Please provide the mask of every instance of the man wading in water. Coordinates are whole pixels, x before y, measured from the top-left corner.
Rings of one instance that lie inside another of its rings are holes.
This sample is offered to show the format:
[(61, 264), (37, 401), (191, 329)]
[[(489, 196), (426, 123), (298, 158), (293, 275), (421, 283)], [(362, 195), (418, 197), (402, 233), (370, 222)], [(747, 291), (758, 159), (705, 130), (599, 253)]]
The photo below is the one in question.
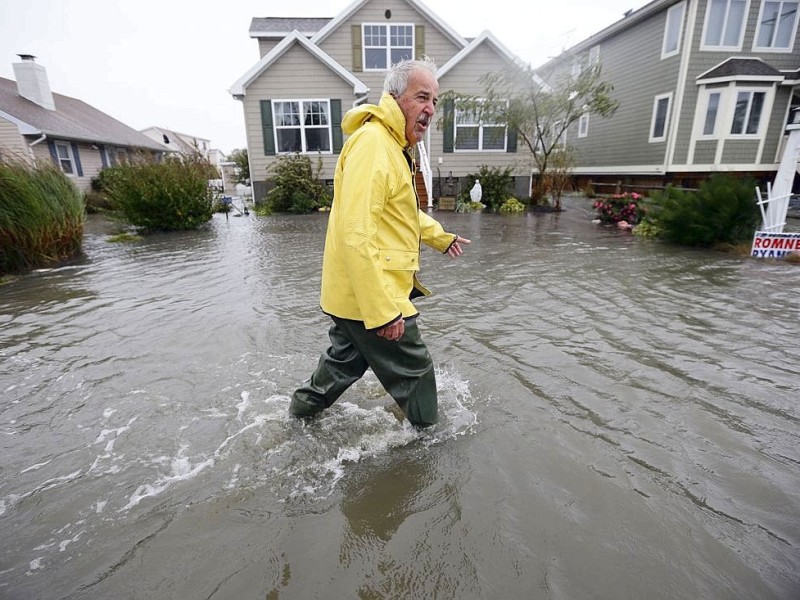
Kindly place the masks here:
[(445, 231), (439, 223), (419, 209), (414, 183), (414, 164), (410, 153), (431, 124), (439, 96), (433, 60), (427, 58), (395, 64), (386, 77), (379, 105), (362, 105), (348, 111), (342, 122), (343, 132), (349, 135), (337, 163), (334, 180), (334, 199), (329, 218), (322, 268), (321, 309), (334, 320), (329, 332), (331, 346), (323, 353), (312, 376), (293, 395), (289, 409), (292, 416), (310, 417), (330, 406), (370, 368), (413, 425), (423, 427), (436, 423), (438, 415), (436, 382), (432, 360), (415, 323), (418, 312), (410, 300), (430, 293), (416, 279), (420, 258), (420, 242), (452, 257), (460, 256), (469, 240)]

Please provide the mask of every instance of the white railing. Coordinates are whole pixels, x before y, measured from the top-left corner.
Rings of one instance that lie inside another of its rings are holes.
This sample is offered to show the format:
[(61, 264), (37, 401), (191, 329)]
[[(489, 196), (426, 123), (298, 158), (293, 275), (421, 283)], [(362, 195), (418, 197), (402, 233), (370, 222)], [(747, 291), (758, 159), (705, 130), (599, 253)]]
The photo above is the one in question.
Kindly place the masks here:
[(772, 196), (772, 185), (768, 181), (767, 188), (767, 198), (763, 198), (760, 190), (757, 186), (756, 191), (758, 199), (757, 203), (760, 209), (763, 223), (761, 231), (773, 233), (782, 233), (786, 224), (786, 217), (790, 198), (792, 194), (790, 193), (779, 196)]
[(422, 173), (427, 195), (427, 206), (428, 210), (432, 210), (433, 202), (432, 177), (432, 170), (429, 157), (424, 144), (421, 140), (417, 145), (419, 160), (418, 168)]

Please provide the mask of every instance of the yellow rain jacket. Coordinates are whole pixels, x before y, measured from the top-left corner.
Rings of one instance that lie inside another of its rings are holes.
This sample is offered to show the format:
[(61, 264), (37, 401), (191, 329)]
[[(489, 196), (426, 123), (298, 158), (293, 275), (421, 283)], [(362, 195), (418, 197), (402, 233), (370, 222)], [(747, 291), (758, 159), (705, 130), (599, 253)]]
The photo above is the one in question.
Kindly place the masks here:
[(321, 307), (325, 313), (341, 318), (362, 321), (367, 329), (378, 329), (401, 317), (418, 315), (411, 298), (431, 293), (417, 282), (416, 273), (419, 269), (421, 242), (441, 252), (446, 252), (458, 236), (445, 232), (438, 222), (419, 209), (410, 159), (406, 153), (405, 122), (403, 113), (394, 98), (384, 92), (378, 105), (361, 105), (346, 112), (342, 123), (343, 133), (350, 135), (337, 162), (334, 180), (334, 199), (329, 217), (322, 268)]

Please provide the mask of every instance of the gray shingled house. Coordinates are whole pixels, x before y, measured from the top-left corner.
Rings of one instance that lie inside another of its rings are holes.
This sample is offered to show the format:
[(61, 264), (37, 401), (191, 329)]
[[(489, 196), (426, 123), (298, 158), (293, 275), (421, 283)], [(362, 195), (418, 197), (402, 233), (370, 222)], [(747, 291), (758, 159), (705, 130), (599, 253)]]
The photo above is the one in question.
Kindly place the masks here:
[(159, 157), (169, 150), (132, 128), (78, 99), (51, 92), (45, 68), (35, 62), (35, 56), (20, 55), (21, 60), (13, 65), (16, 81), (0, 77), (0, 159), (50, 160), (72, 179), (80, 190), (88, 192), (93, 178), (105, 167), (127, 160), (137, 153), (146, 153)]
[[(568, 133), (566, 142), (578, 152), (575, 173), (583, 186), (589, 181), (658, 186), (671, 183), (692, 187), (714, 172), (731, 172), (767, 181), (774, 179), (787, 140), (786, 127), (800, 103), (800, 45), (798, 9), (800, 0), (654, 0), (536, 69), (544, 79), (577, 72), (591, 63), (600, 62), (604, 79), (614, 86), (613, 95), (621, 104), (611, 119), (590, 119), (587, 115)], [(596, 186), (597, 191), (610, 191), (607, 187)]]

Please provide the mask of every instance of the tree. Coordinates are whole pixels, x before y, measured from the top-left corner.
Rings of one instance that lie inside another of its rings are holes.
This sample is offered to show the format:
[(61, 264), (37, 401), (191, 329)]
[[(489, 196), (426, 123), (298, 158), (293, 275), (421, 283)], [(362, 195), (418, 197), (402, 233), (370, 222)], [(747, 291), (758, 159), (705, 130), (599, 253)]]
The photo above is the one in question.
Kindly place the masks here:
[(249, 162), (247, 149), (234, 149), (227, 157), (229, 161), (235, 163), (236, 167), (235, 176), (235, 183), (248, 184), (250, 179)]
[(569, 74), (554, 77), (553, 85), (548, 84), (528, 65), (513, 64), (506, 69), (484, 75), (481, 80), (486, 92), (480, 97), (460, 95), (448, 92), (441, 96), (456, 99), (459, 109), (470, 111), (484, 121), (507, 124), (509, 135), (516, 135), (530, 151), (534, 166), (538, 173), (532, 192), (532, 200), (538, 203), (546, 197), (554, 183), (559, 182), (553, 190), (556, 210), (560, 210), (560, 198), (565, 176), (572, 167), (571, 150), (564, 142), (566, 131), (584, 115), (594, 114), (606, 118), (613, 115), (619, 103), (610, 96), (614, 86), (601, 80), (601, 69), (599, 65), (587, 66), (576, 76)]

